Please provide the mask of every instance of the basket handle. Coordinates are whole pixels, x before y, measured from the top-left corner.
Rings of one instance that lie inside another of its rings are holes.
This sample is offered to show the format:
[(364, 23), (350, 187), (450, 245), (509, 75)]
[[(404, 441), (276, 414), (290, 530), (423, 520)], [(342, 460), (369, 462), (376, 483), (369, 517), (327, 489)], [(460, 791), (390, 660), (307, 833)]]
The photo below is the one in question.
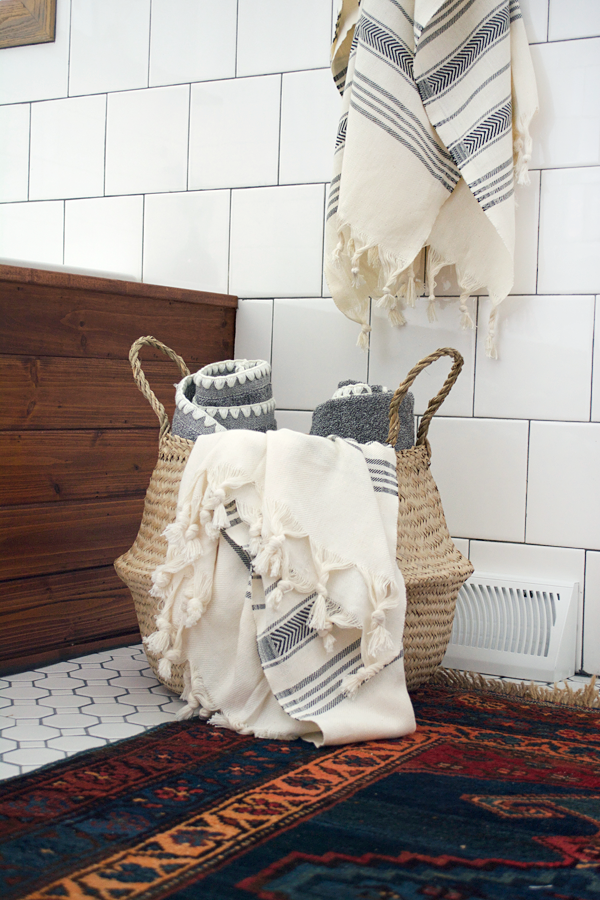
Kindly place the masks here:
[(143, 372), (139, 358), (139, 353), (142, 347), (149, 346), (159, 350), (175, 362), (179, 369), (182, 376), (186, 376), (190, 374), (184, 360), (172, 350), (160, 341), (152, 336), (139, 337), (130, 347), (129, 358), (132, 368), (134, 380), (138, 388), (149, 403), (159, 419), (160, 427), (159, 435), (161, 439), (170, 427), (169, 418), (163, 405), (157, 398), (151, 389)]
[(390, 424), (387, 442), (394, 446), (398, 440), (399, 428), (399, 408), (409, 389), (418, 375), (432, 363), (443, 356), (449, 356), (454, 360), (450, 372), (438, 394), (430, 400), (426, 410), (421, 420), (417, 435), (416, 446), (426, 445), (429, 453), (429, 443), (427, 439), (427, 434), (431, 420), (448, 395), (459, 375), (464, 363), (463, 356), (454, 348), (440, 348), (427, 356), (414, 366), (395, 392), (391, 402), (389, 416)]

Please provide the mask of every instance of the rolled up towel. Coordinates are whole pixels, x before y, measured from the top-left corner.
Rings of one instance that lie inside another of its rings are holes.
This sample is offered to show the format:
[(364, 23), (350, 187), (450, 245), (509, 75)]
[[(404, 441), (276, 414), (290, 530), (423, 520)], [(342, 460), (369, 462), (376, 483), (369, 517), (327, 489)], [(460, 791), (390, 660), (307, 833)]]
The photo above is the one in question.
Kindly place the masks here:
[(172, 428), (172, 434), (192, 440), (203, 434), (209, 434), (225, 430), (244, 429), (263, 432), (277, 429), (274, 415), (275, 403), (272, 396), (271, 377), (271, 367), (265, 360), (237, 360), (228, 360), (208, 365), (191, 375), (185, 377), (176, 387), (176, 405)]
[[(375, 385), (349, 380), (340, 382), (337, 390), (331, 399), (316, 407), (313, 416), (310, 434), (326, 437), (330, 435), (353, 439), (360, 443), (375, 441), (386, 444), (389, 428), (389, 409), (394, 392), (381, 385)], [(414, 445), (414, 396), (408, 392), (399, 409), (400, 428), (395, 450), (408, 449)]]

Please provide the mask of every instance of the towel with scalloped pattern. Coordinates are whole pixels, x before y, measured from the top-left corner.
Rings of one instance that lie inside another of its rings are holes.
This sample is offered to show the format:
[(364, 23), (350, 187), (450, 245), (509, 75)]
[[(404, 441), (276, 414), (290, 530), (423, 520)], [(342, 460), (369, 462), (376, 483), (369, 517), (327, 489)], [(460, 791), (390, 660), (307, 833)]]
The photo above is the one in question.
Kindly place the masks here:
[(275, 407), (271, 385), (271, 367), (267, 361), (240, 359), (223, 361), (205, 366), (197, 372), (187, 376), (176, 386), (175, 409), (172, 428), (172, 434), (194, 441), (201, 435), (239, 429), (264, 432), (277, 429), (274, 413)]

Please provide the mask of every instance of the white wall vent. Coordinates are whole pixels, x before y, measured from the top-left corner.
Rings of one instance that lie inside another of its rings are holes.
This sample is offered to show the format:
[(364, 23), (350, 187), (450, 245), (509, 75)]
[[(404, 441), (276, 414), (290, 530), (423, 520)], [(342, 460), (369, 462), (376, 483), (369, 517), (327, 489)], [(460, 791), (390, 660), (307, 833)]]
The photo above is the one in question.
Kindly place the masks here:
[(535, 582), (502, 578), (475, 572), (459, 592), (450, 644), (441, 665), (446, 667), (531, 680), (558, 681), (574, 674), (576, 665), (577, 606), (579, 585)]

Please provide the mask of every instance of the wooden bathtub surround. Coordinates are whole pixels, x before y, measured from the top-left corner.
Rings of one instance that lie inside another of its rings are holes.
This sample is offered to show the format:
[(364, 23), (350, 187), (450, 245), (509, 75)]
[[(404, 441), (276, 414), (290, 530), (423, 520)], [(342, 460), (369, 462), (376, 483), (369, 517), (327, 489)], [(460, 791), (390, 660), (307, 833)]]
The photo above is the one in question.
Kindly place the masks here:
[[(128, 356), (130, 345), (141, 335), (152, 334), (176, 350), (193, 371), (211, 362), (232, 357), (237, 297), (64, 273), (0, 265), (0, 560), (0, 674), (55, 662), (62, 659), (140, 640), (130, 592), (114, 573), (113, 560), (131, 546), (139, 527), (145, 491), (157, 457), (158, 420), (134, 383)], [(144, 371), (154, 391), (172, 416), (177, 367), (156, 350), (144, 349)]]

